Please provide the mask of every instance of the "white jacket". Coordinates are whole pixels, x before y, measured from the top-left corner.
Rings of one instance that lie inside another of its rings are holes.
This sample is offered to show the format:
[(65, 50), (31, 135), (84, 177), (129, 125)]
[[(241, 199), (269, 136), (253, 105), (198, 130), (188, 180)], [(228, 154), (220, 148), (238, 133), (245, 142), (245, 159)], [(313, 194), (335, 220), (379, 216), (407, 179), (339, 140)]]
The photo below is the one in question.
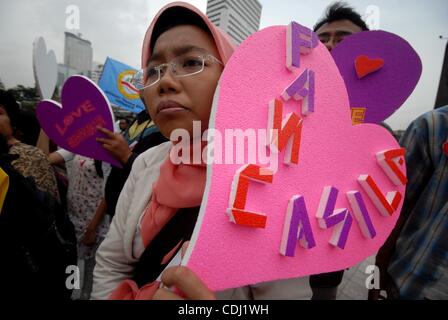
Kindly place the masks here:
[(121, 281), (131, 278), (134, 270), (134, 265), (138, 262), (139, 258), (134, 255), (134, 241), (136, 234), (139, 221), (150, 199), (154, 182), (158, 179), (160, 172), (159, 168), (168, 155), (171, 145), (170, 141), (150, 149), (141, 155), (135, 160), (129, 177), (121, 193), (116, 207), (116, 211), (108, 233), (105, 239), (99, 248), (96, 255), (96, 265), (94, 271), (94, 279), (93, 290), (91, 295), (92, 299), (107, 299)]
[[(116, 212), (111, 224), (110, 229), (105, 239), (99, 248), (96, 255), (96, 265), (94, 271), (94, 278), (93, 289), (91, 299), (107, 299), (122, 281), (132, 277), (135, 265), (143, 252), (143, 248), (135, 248), (139, 246), (137, 242), (140, 238), (138, 232), (140, 220), (150, 199), (153, 185), (160, 175), (160, 166), (168, 155), (171, 147), (171, 141), (150, 149), (141, 155), (135, 160), (129, 177), (120, 195), (116, 208)], [(308, 283), (308, 277), (298, 279), (279, 281), (242, 288), (230, 290), (217, 294), (218, 298), (225, 299), (308, 299), (312, 296)]]

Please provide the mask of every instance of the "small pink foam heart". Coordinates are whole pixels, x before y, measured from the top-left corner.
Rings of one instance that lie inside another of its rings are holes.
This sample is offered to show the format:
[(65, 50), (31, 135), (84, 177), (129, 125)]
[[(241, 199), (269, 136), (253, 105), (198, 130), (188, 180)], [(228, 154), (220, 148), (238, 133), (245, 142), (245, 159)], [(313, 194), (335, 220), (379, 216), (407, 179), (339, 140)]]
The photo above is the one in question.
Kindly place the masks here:
[(51, 100), (44, 100), (37, 105), (36, 112), (37, 116), (42, 128), (45, 132), (58, 146), (77, 154), (98, 160), (104, 161), (120, 168), (121, 166), (120, 162), (116, 159), (97, 142), (96, 138), (104, 136), (97, 130), (97, 126), (103, 127), (113, 132), (113, 127), (114, 119), (111, 107), (106, 97), (98, 86), (88, 78), (81, 76), (73, 76), (66, 81), (62, 90), (61, 97), (62, 106), (56, 102)]

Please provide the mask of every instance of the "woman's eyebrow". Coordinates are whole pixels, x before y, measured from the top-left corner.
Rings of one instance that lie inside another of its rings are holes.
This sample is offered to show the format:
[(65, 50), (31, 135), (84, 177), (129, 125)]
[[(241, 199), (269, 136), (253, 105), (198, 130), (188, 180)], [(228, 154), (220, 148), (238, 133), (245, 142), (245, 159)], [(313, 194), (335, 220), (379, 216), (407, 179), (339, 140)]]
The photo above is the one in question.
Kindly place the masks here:
[(157, 61), (161, 60), (163, 55), (160, 53), (156, 53), (158, 54), (153, 54), (149, 59), (147, 65), (148, 67), (150, 63), (154, 61)]
[[(172, 53), (176, 56), (182, 55), (190, 52), (195, 51), (193, 52), (207, 53), (208, 51), (200, 47), (193, 45), (185, 45), (187, 46), (182, 46), (171, 49)], [(151, 62), (162, 60), (163, 56), (163, 53), (156, 53), (151, 56), (148, 62), (148, 66)]]
[(208, 52), (204, 49), (197, 46), (191, 45), (186, 45), (188, 46), (184, 46), (176, 48), (175, 48), (172, 50), (173, 52), (176, 56), (185, 54), (190, 52), (193, 51), (204, 53), (206, 53)]

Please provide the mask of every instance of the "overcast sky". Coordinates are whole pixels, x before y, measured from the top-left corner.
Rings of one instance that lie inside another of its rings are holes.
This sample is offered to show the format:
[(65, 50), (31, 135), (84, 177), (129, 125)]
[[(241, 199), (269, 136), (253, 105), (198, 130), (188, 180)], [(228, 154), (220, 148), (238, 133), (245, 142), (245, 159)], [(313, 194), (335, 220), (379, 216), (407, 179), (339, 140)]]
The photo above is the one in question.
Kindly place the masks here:
[[(32, 66), (32, 43), (36, 37), (41, 36), (45, 38), (48, 48), (55, 51), (58, 62), (63, 63), (64, 31), (78, 32), (93, 43), (94, 61), (103, 62), (109, 56), (135, 67), (140, 66), (140, 51), (145, 31), (155, 13), (164, 5), (172, 1), (164, 0), (23, 0), (0, 0), (0, 77), (7, 88), (20, 84), (27, 86), (34, 86)], [(433, 108), (439, 81), (446, 41), (439, 39), (439, 35), (448, 36), (448, 1), (444, 0), (352, 0), (347, 2), (363, 15), (369, 6), (374, 5), (380, 9), (380, 28), (397, 34), (408, 40), (422, 58), (424, 70), (418, 87), (406, 103), (388, 122), (395, 129), (404, 129), (414, 118)], [(261, 0), (263, 8), (261, 27), (285, 24), (293, 20), (311, 28), (332, 0)], [(75, 31), (66, 29), (66, 7), (74, 4), (80, 9), (80, 29)], [(207, 0), (188, 0), (193, 4), (205, 12)]]

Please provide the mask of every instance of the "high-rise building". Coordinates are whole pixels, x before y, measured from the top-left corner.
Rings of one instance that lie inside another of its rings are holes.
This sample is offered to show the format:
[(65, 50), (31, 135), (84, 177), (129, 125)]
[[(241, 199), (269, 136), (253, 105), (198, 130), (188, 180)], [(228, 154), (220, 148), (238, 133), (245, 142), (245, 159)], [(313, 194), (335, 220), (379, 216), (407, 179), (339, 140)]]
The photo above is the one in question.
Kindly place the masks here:
[(83, 75), (88, 77), (92, 77), (93, 51), (90, 41), (81, 38), (81, 35), (76, 35), (69, 32), (65, 32), (64, 57), (64, 64), (58, 64), (58, 73), (57, 86), (61, 87), (68, 78), (74, 75)]
[(65, 82), (69, 77), (80, 74), (80, 72), (79, 71), (64, 64), (58, 64), (57, 68), (58, 72), (57, 81), (57, 86), (60, 88)]
[(208, 0), (207, 9), (207, 15), (212, 22), (226, 32), (239, 44), (243, 42), (247, 37), (258, 30), (260, 25), (262, 6), (258, 0)]
[(94, 62), (93, 61), (92, 68), (91, 80), (98, 84), (99, 80), (101, 77), (103, 71), (104, 65), (104, 63)]
[(64, 60), (64, 65), (72, 69), (78, 70), (79, 74), (81, 74), (90, 77), (93, 59), (93, 50), (90, 41), (81, 38), (81, 36), (69, 32), (65, 32)]

